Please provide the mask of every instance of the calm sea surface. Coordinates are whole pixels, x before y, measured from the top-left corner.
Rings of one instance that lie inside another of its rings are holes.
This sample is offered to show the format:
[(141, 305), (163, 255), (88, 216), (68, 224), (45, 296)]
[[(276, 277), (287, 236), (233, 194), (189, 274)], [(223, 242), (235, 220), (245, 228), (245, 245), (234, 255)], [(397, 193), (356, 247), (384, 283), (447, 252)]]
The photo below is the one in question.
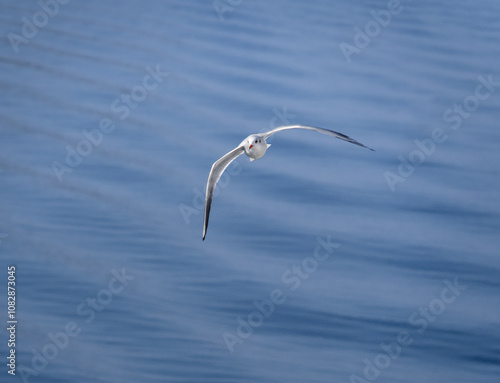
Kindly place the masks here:
[[(228, 1), (13, 1), (1, 0), (0, 27), (0, 282), (2, 382), (319, 382), (498, 382), (500, 378), (500, 127), (500, 2), (491, 0), (439, 1)], [(250, 163), (245, 156), (238, 158), (223, 177), (213, 207), (206, 241), (201, 241), (204, 186), (212, 163), (251, 134), (294, 122), (338, 130), (375, 149), (371, 151), (315, 132), (293, 130), (276, 134), (264, 159)], [(8, 375), (7, 266), (16, 266), (16, 377)]]

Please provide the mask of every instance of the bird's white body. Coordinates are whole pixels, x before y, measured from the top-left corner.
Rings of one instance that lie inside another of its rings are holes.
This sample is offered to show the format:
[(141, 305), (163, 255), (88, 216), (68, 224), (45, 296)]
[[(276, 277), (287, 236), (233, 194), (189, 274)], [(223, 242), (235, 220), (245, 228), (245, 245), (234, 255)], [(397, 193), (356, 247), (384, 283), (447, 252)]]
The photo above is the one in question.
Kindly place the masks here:
[(374, 150), (367, 147), (353, 139), (341, 133), (326, 129), (303, 125), (289, 125), (276, 128), (270, 131), (260, 134), (252, 134), (240, 143), (240, 145), (216, 161), (212, 166), (207, 183), (205, 202), (204, 222), (203, 231), (203, 240), (205, 239), (213, 195), (215, 187), (222, 174), (229, 164), (240, 155), (244, 153), (253, 161), (264, 156), (267, 150), (271, 145), (266, 143), (266, 139), (273, 134), (279, 131), (293, 129), (300, 129), (311, 130), (338, 138), (369, 149)]
[(266, 143), (265, 137), (260, 135), (255, 135), (255, 134), (247, 137), (239, 146), (243, 146), (245, 153), (250, 159), (250, 161), (253, 161), (262, 157), (263, 157), (267, 150), (271, 145)]

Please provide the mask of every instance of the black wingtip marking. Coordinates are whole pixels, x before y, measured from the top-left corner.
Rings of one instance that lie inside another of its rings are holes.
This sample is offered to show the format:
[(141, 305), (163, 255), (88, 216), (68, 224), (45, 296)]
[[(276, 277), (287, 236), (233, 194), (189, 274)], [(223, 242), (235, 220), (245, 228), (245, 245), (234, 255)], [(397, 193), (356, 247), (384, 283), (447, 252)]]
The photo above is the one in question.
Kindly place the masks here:
[(376, 151), (375, 150), (360, 143), (356, 141), (353, 142), (352, 140), (351, 142), (356, 144), (360, 146), (368, 149), (372, 151)]
[(354, 141), (348, 141), (359, 146), (363, 147), (372, 151), (376, 151), (375, 150), (362, 144), (358, 142), (353, 140)]

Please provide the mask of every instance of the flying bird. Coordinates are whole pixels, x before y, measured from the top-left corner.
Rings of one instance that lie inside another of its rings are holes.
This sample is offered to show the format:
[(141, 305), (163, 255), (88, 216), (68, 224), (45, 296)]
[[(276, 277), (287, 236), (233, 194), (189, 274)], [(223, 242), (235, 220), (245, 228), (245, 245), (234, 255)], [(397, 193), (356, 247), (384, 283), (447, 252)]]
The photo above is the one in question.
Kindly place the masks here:
[(209, 220), (209, 216), (215, 187), (224, 171), (232, 161), (244, 153), (253, 161), (264, 156), (267, 150), (271, 145), (266, 143), (266, 139), (277, 132), (292, 129), (302, 129), (311, 130), (341, 139), (373, 151), (374, 150), (341, 133), (322, 128), (304, 125), (289, 125), (282, 126), (261, 134), (253, 134), (249, 136), (244, 140), (234, 149), (222, 157), (213, 164), (208, 178), (206, 190), (204, 216), (203, 235), (203, 241), (205, 238)]

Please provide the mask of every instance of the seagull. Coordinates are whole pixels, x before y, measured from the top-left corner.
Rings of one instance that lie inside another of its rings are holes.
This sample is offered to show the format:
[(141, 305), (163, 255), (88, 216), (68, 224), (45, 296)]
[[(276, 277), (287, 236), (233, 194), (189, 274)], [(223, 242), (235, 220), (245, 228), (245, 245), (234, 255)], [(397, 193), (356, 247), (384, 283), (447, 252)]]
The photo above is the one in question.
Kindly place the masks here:
[(215, 188), (221, 176), (230, 163), (244, 153), (248, 156), (251, 162), (264, 156), (267, 150), (271, 145), (266, 143), (266, 139), (277, 132), (293, 129), (301, 129), (310, 130), (338, 138), (373, 151), (374, 150), (341, 133), (322, 128), (304, 125), (285, 125), (261, 134), (253, 134), (249, 136), (244, 140), (234, 149), (222, 157), (213, 164), (209, 174), (206, 190), (204, 216), (203, 235), (203, 240), (205, 240), (209, 219), (210, 210)]

